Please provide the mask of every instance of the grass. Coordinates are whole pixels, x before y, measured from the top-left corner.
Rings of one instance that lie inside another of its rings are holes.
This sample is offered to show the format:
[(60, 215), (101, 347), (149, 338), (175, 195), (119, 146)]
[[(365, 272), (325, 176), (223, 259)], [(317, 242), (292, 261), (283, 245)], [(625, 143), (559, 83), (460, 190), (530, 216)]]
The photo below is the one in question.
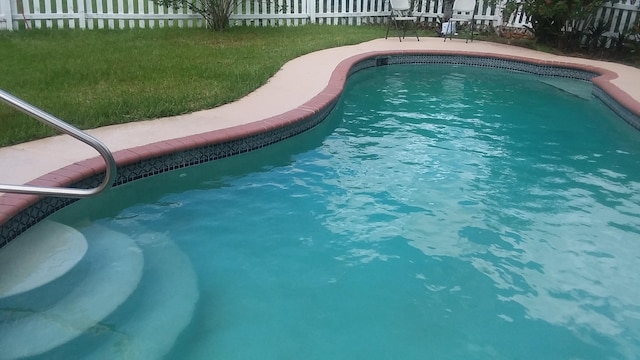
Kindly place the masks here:
[[(310, 52), (326, 48), (357, 43), (384, 36), (385, 28), (378, 26), (321, 26), (309, 25), (297, 27), (235, 27), (224, 32), (214, 33), (204, 29), (181, 29), (177, 28), (128, 30), (96, 30), (86, 31), (72, 30), (0, 32), (0, 70), (0, 88), (81, 129), (186, 113), (218, 106), (238, 99), (265, 83), (288, 60)], [(4, 104), (0, 104), (0, 147), (54, 135), (56, 131), (24, 115)]]

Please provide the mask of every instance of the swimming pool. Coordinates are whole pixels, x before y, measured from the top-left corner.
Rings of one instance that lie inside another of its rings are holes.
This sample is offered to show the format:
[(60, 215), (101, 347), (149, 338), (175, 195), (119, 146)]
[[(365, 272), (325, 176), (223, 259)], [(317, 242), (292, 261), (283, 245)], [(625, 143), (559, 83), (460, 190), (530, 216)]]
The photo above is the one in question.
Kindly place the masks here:
[[(638, 262), (638, 233), (635, 226), (639, 212), (638, 134), (597, 101), (589, 97), (590, 83), (571, 81), (540, 81), (527, 75), (498, 73), (494, 70), (427, 66), (390, 66), (355, 73), (331, 117), (311, 131), (261, 150), (194, 168), (176, 171), (120, 187), (100, 198), (76, 203), (51, 218), (79, 229), (91, 239), (106, 234), (129, 250), (141, 285), (119, 309), (75, 341), (46, 355), (68, 359), (70, 353), (125, 354), (137, 351), (157, 355), (167, 352), (171, 358), (351, 358), (355, 357), (396, 358), (582, 358), (631, 357), (638, 351), (637, 278), (631, 271)], [(129, 334), (147, 333), (163, 341), (148, 343)], [(135, 316), (156, 320), (145, 327)], [(548, 107), (559, 100), (567, 108)], [(167, 311), (162, 301), (172, 301)]]

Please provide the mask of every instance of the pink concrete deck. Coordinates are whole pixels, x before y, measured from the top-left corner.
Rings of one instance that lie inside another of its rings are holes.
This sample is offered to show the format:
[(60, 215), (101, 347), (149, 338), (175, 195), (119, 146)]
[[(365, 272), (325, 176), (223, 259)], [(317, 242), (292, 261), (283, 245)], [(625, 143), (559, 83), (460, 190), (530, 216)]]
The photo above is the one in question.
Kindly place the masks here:
[[(462, 40), (444, 41), (437, 38), (407, 39), (400, 43), (397, 38), (375, 40), (357, 45), (325, 50), (306, 55), (289, 62), (265, 85), (239, 101), (213, 109), (172, 117), (93, 129), (87, 132), (104, 142), (113, 153), (119, 165), (125, 165), (147, 158), (253, 134), (298, 120), (321, 108), (341, 91), (351, 64), (371, 55), (403, 52), (461, 54), (500, 57), (513, 60), (523, 60), (541, 64), (568, 65), (603, 74), (594, 81), (620, 103), (636, 114), (640, 114), (640, 69), (620, 64), (554, 55), (506, 45), (482, 42), (466, 43)], [(65, 186), (104, 170), (104, 164), (93, 149), (65, 135), (39, 140), (0, 149), (0, 184), (28, 184), (50, 186)], [(0, 225), (22, 209), (38, 200), (37, 196), (11, 194), (0, 194)]]

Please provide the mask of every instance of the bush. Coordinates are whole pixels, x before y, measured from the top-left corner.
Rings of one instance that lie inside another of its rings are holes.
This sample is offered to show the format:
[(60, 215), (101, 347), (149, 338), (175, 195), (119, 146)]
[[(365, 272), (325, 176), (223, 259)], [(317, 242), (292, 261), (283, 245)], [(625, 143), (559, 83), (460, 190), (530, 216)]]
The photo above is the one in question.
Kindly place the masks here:
[(527, 15), (531, 16), (531, 22), (532, 30), (535, 35), (536, 40), (540, 43), (560, 48), (564, 48), (571, 47), (576, 45), (576, 35), (592, 25), (587, 23), (593, 19), (598, 9), (604, 4), (605, 0), (507, 0), (507, 4), (511, 9), (515, 8), (516, 4), (521, 4), (523, 10)]
[(183, 8), (187, 8), (203, 17), (206, 21), (207, 27), (215, 31), (223, 30), (229, 26), (229, 20), (234, 10), (237, 0), (152, 0), (160, 6), (171, 7), (175, 9)]

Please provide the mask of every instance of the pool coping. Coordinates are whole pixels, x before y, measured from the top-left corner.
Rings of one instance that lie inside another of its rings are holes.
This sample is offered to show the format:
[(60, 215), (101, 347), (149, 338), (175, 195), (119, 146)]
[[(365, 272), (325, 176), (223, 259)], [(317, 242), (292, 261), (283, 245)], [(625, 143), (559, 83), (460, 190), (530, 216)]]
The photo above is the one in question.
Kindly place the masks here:
[[(290, 137), (314, 127), (329, 113), (339, 98), (349, 75), (359, 70), (358, 65), (378, 59), (423, 56), (434, 57), (449, 57), (463, 59), (488, 59), (537, 66), (547, 69), (568, 69), (593, 74), (594, 94), (634, 127), (640, 130), (640, 102), (612, 82), (619, 74), (603, 67), (578, 62), (550, 60), (491, 52), (451, 50), (405, 49), (369, 51), (350, 56), (340, 61), (331, 72), (326, 86), (309, 100), (291, 110), (256, 121), (181, 137), (159, 141), (115, 151), (114, 156), (119, 170), (155, 159), (173, 161), (170, 156), (222, 144), (233, 144), (219, 150), (220, 154), (211, 156), (199, 153), (194, 156), (204, 157), (204, 161), (193, 161), (182, 155), (181, 163), (172, 168), (165, 163), (159, 167), (146, 165), (146, 173), (136, 174), (129, 180), (116, 180), (116, 186), (141, 178), (172, 170), (250, 151)], [(4, 246), (21, 233), (42, 219), (76, 200), (19, 194), (3, 194), (0, 198), (0, 247)], [(95, 186), (91, 183), (99, 182), (106, 166), (100, 156), (90, 158), (76, 162), (47, 173), (26, 184), (41, 186)], [(388, 65), (388, 60), (379, 62), (375, 66)], [(273, 134), (266, 139), (264, 134)], [(255, 146), (261, 140), (261, 145)]]

